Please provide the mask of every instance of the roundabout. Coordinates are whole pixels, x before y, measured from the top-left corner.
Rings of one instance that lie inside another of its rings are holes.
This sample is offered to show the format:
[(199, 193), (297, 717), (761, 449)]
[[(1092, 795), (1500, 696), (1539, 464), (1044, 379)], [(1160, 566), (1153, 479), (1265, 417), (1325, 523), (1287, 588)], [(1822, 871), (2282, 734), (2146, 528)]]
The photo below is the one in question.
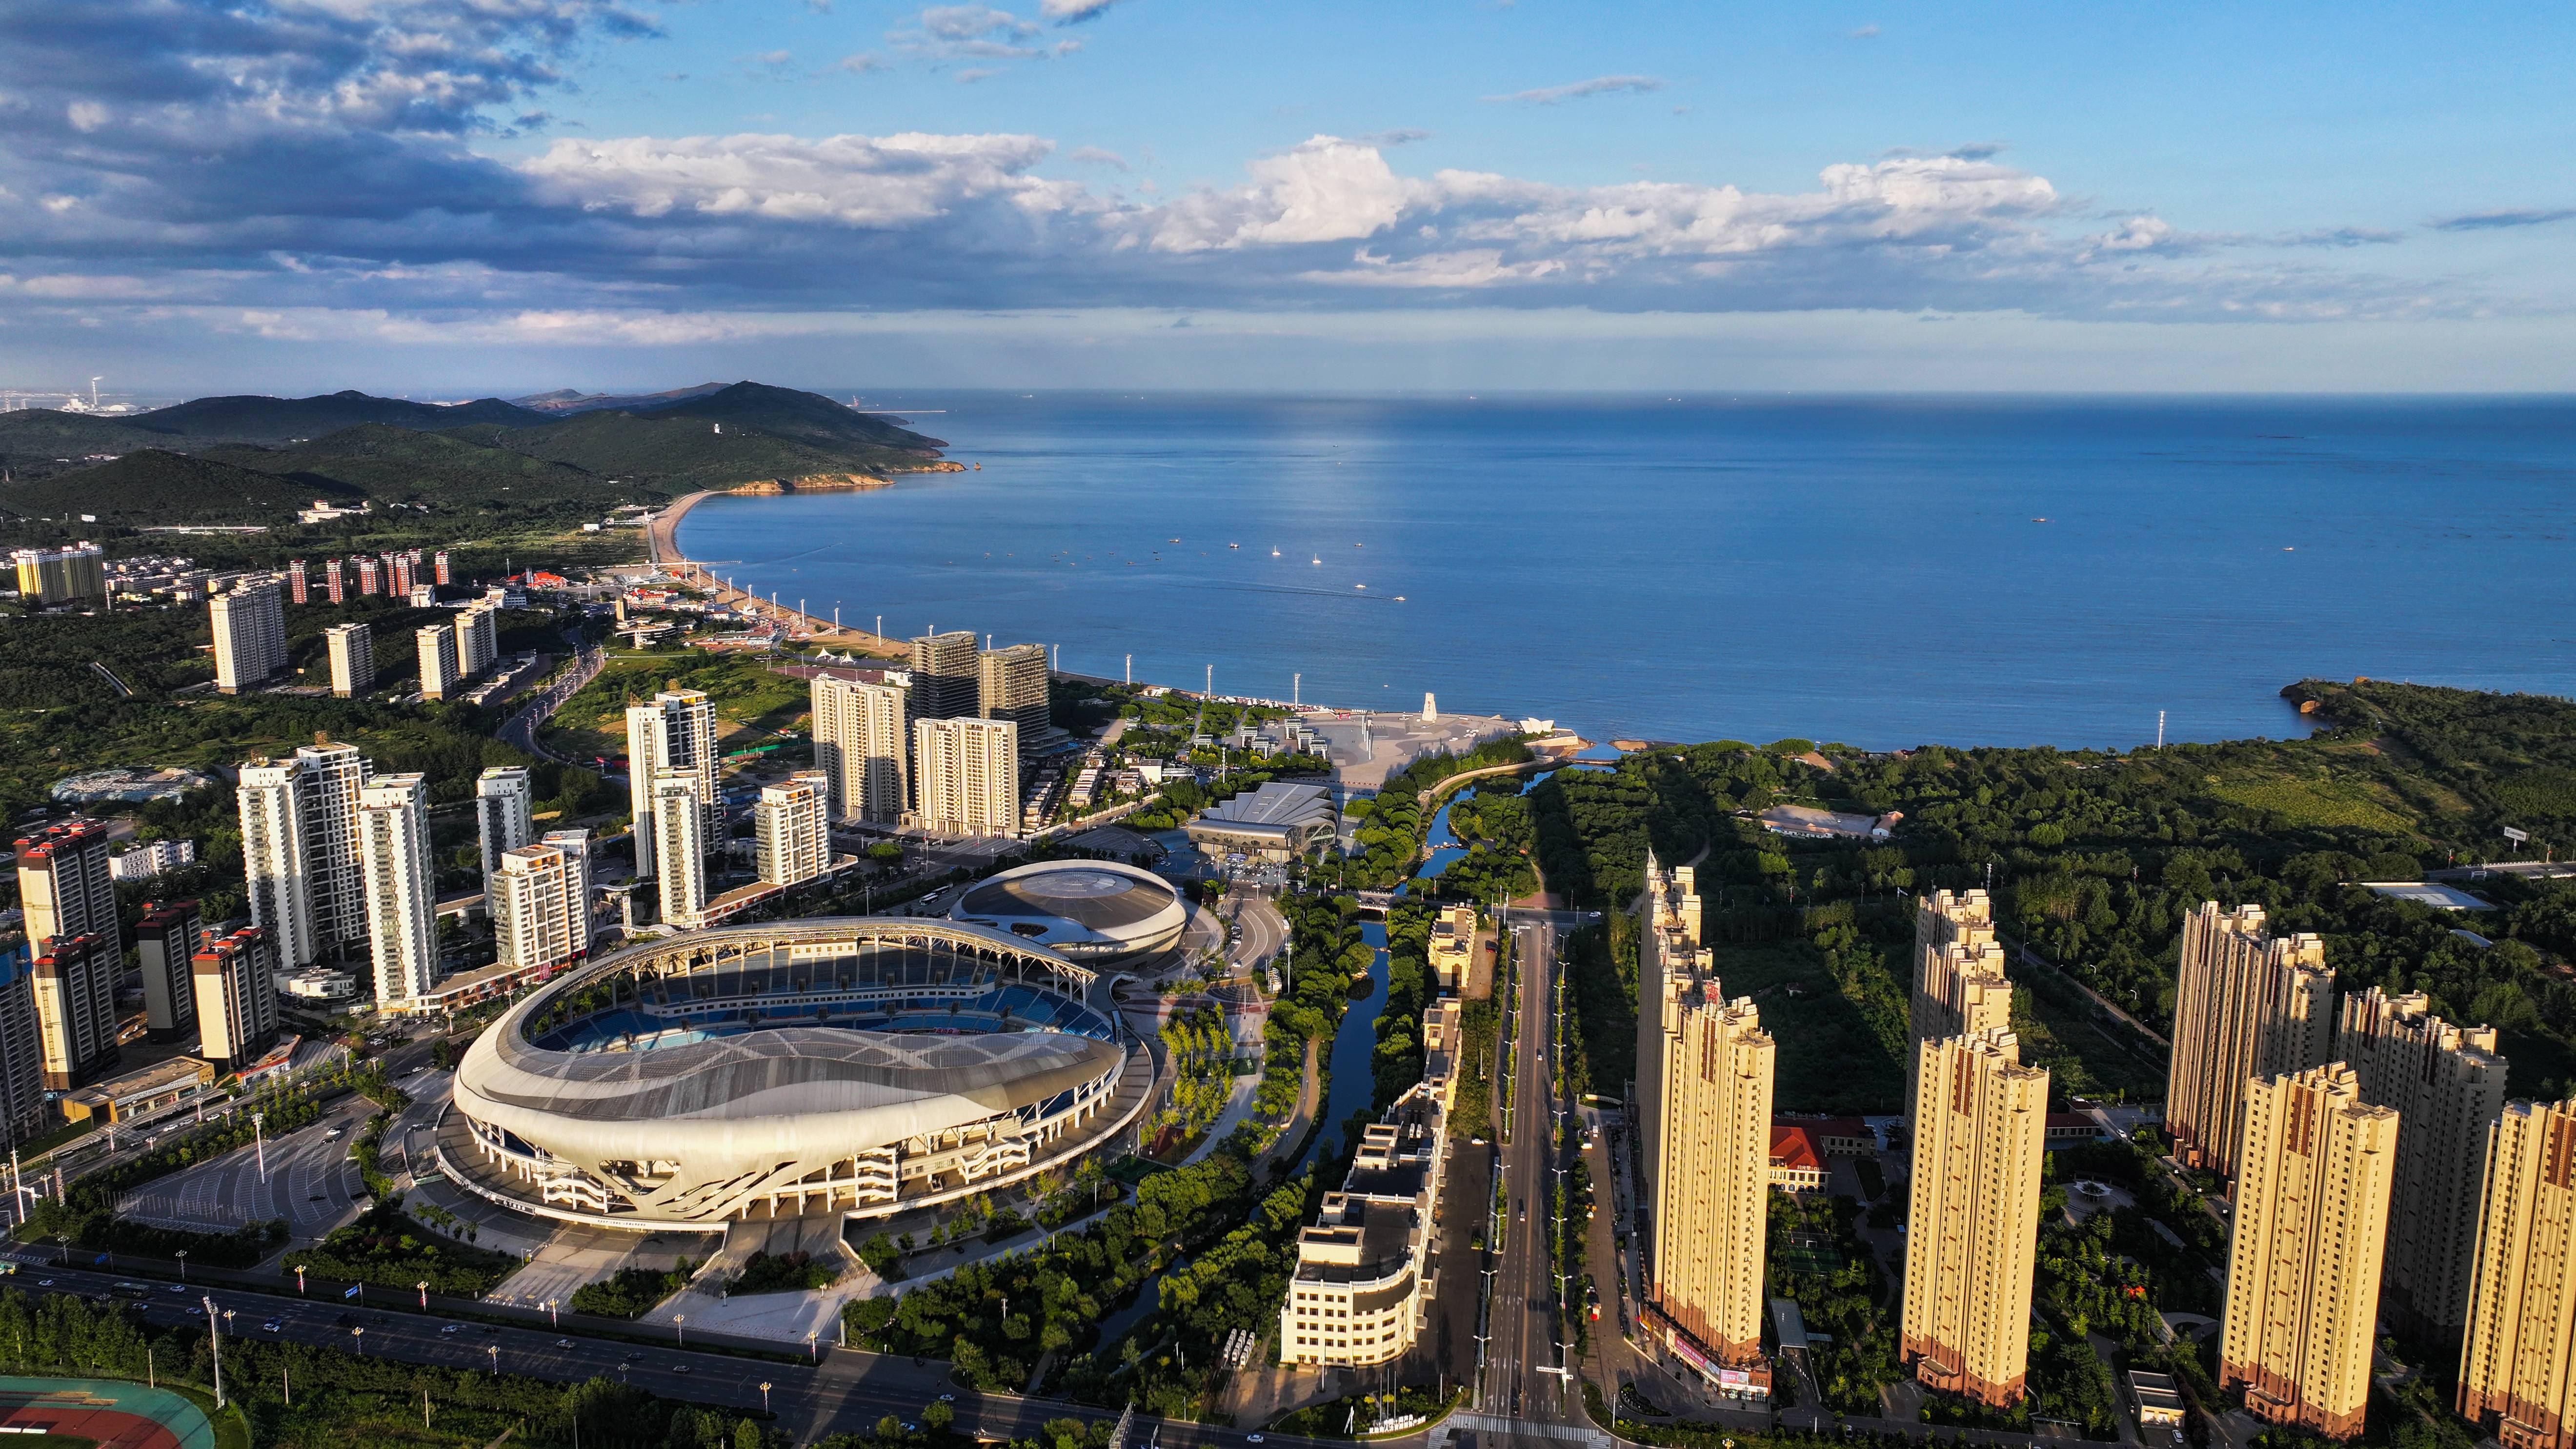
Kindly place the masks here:
[(1155, 1079), (1152, 1054), (1120, 1021), (1097, 974), (1017, 934), (974, 924), (917, 917), (814, 918), (686, 933), (625, 949), (561, 976), (521, 1001), (478, 1038), (457, 1068), (453, 1103), (437, 1128), (439, 1166), (466, 1191), (522, 1213), (635, 1230), (719, 1231), (734, 1220), (830, 1214), (868, 1219), (992, 1191), (1120, 1141), (1143, 1112)]

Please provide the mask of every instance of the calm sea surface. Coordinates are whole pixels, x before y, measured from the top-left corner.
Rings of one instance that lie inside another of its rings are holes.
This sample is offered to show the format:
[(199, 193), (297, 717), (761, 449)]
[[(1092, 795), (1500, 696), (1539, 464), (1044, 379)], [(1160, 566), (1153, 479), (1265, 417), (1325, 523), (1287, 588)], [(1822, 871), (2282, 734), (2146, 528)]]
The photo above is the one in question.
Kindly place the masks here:
[(744, 586), (897, 635), (956, 628), (1057, 645), (1065, 669), (1195, 687), (1212, 664), (1218, 691), (1409, 711), (1431, 690), (1445, 710), (1545, 716), (1597, 738), (1812, 738), (1885, 748), (1932, 742), (2125, 747), (2153, 741), (2160, 709), (2176, 741), (2299, 733), (2277, 690), (2302, 676), (2366, 676), (2576, 694), (2576, 404), (2560, 401), (2098, 401), (1485, 398), (1450, 401), (876, 394), (981, 472), (915, 478), (876, 493), (708, 499), (685, 518), (681, 546)]

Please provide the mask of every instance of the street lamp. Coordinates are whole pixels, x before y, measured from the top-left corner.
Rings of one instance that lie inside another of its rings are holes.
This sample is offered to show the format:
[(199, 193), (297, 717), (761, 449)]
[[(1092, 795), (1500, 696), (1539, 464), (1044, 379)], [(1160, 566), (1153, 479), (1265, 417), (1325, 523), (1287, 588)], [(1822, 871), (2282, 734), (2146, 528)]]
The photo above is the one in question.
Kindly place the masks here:
[(685, 1349), (685, 1328), (686, 1314), (674, 1314), (674, 1321), (678, 1337), (679, 1345)]
[(201, 1299), (208, 1318), (213, 1361), (213, 1389), (217, 1407), (225, 1407), (225, 1399), (221, 1372), (219, 1316), (209, 1294)]
[(548, 1298), (544, 1305), (550, 1316), (550, 1325), (559, 1328), (558, 1300)]
[(819, 1361), (818, 1332), (810, 1331), (805, 1335), (809, 1346), (809, 1362)]
[(174, 1254), (179, 1267), (182, 1285), (186, 1284), (185, 1271), (185, 1264), (188, 1254), (187, 1249), (177, 1249)]
[(763, 1403), (764, 1413), (769, 1412), (769, 1394), (773, 1385), (768, 1381), (762, 1381), (759, 1386), (763, 1396)]
[(426, 1290), (428, 1285), (426, 1280), (419, 1280), (415, 1285), (419, 1295), (419, 1307), (425, 1311), (426, 1307)]
[(354, 1326), (351, 1331), (356, 1344), (356, 1355), (363, 1358), (363, 1340), (364, 1326)]
[(294, 1268), (297, 1276), (299, 1297), (303, 1297), (305, 1293), (305, 1276), (306, 1270), (305, 1265), (299, 1264)]

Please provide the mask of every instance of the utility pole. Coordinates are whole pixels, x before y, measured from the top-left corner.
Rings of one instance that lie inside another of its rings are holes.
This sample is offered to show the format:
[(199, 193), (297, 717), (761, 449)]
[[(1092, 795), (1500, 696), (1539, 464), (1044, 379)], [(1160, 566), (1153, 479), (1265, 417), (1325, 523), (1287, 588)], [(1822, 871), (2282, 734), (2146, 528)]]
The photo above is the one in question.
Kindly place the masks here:
[(1132, 687), (1132, 662), (1133, 658), (1132, 652), (1125, 655), (1125, 685)]
[(2161, 709), (2158, 714), (2157, 747), (2161, 749), (2165, 740), (2166, 711)]
[(210, 1295), (205, 1295), (200, 1298), (207, 1315), (213, 1359), (213, 1389), (217, 1407), (222, 1408), (226, 1404), (221, 1373), (220, 1336), (220, 1323)]

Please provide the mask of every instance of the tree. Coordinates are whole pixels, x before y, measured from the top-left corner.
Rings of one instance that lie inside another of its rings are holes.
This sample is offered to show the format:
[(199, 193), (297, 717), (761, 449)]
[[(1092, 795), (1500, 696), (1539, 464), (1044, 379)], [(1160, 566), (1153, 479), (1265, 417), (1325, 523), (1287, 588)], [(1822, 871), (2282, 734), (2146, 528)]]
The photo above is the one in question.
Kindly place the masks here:
[(955, 1417), (952, 1404), (942, 1401), (934, 1401), (925, 1406), (921, 1421), (932, 1432), (945, 1432), (952, 1426)]

